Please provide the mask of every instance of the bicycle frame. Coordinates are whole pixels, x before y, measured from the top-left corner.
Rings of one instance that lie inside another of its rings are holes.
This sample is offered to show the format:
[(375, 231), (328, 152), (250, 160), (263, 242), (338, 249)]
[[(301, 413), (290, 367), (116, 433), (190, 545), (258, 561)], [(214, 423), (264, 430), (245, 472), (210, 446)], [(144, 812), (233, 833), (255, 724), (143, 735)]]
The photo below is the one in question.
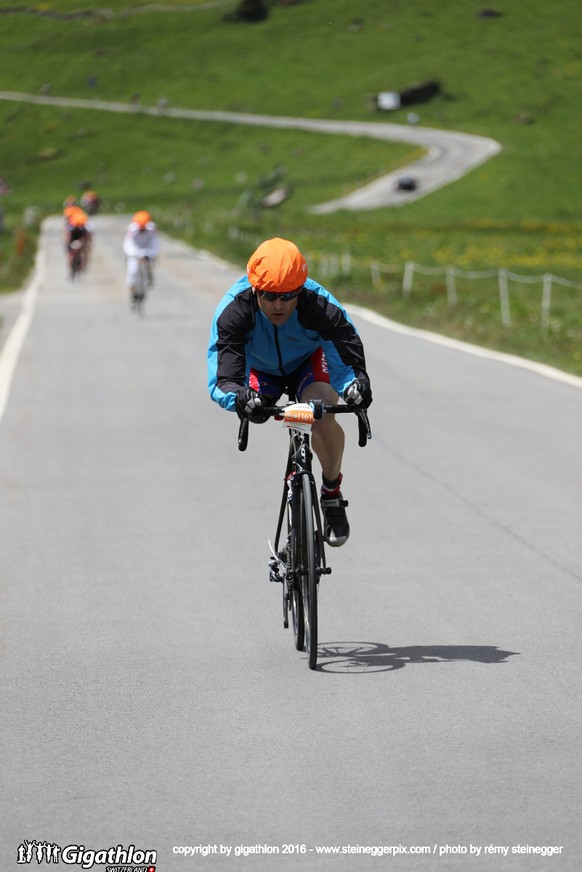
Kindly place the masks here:
[(80, 275), (83, 269), (84, 243), (80, 240), (74, 240), (68, 244), (68, 252), (69, 270), (71, 279), (74, 279)]
[(332, 570), (326, 567), (325, 558), (325, 553), (319, 505), (315, 480), (312, 470), (312, 452), (309, 433), (291, 428), (289, 436), (289, 450), (284, 479), (284, 485), (274, 544), (274, 556), (277, 558), (283, 525), (286, 516), (288, 504), (294, 505), (296, 495), (302, 484), (302, 477), (307, 477), (309, 481), (313, 498), (313, 502), (318, 551), (321, 562), (321, 568), (319, 574), (329, 574)]

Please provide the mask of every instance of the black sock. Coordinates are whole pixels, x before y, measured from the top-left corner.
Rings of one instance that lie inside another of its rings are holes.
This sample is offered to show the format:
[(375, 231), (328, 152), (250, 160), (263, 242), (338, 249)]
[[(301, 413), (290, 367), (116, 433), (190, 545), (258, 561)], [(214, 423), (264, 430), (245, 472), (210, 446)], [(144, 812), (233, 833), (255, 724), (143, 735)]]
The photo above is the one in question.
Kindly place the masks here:
[(340, 473), (336, 480), (331, 481), (322, 476), (322, 486), (321, 490), (322, 494), (329, 495), (334, 495), (339, 492), (342, 480), (342, 474)]

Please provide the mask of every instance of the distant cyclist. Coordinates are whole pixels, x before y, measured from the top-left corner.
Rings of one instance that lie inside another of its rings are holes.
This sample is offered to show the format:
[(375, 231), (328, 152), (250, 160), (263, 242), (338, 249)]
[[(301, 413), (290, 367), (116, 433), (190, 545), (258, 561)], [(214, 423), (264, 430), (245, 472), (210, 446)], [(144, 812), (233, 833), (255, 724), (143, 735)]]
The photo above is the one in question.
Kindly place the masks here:
[(80, 201), (81, 207), (90, 215), (96, 215), (100, 207), (100, 199), (97, 193), (92, 190), (86, 190), (82, 195)]
[(87, 214), (79, 207), (73, 206), (65, 209), (65, 227), (64, 231), (65, 239), (65, 246), (69, 263), (70, 264), (76, 252), (80, 252), (80, 271), (84, 271), (87, 267), (90, 253), (92, 238), (91, 226)]
[[(260, 407), (272, 405), (282, 394), (291, 392), (302, 402), (323, 398), (328, 403), (337, 403), (339, 393), (347, 402), (366, 408), (373, 402), (362, 342), (347, 312), (326, 289), (308, 276), (305, 258), (293, 242), (278, 237), (264, 241), (249, 259), (246, 274), (233, 285), (218, 305), (212, 324), (208, 356), (209, 388), (211, 398), (222, 407), (256, 423), (264, 423), (267, 419)], [(312, 444), (322, 468), (321, 504), (324, 517), (324, 536), (329, 545), (340, 546), (348, 539), (350, 530), (341, 489), (344, 433), (333, 414), (313, 423)]]
[(65, 251), (67, 251), (71, 224), (70, 223), (70, 219), (79, 207), (75, 197), (71, 195), (66, 198), (63, 204), (63, 215), (64, 219), (63, 232), (63, 238)]
[(160, 250), (159, 237), (156, 225), (148, 211), (142, 210), (134, 214), (126, 232), (123, 244), (123, 250), (126, 256), (127, 264), (126, 282), (132, 302), (137, 290), (137, 283), (140, 261), (145, 261), (148, 269), (148, 285), (152, 286), (154, 277), (153, 267)]

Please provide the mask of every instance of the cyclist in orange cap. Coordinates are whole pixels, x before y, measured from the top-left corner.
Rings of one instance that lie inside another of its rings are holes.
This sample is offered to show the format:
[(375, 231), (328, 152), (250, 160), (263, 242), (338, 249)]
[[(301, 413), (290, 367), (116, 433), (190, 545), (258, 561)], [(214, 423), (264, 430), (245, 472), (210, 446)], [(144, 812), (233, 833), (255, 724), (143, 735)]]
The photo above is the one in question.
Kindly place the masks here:
[(138, 270), (140, 261), (146, 260), (148, 266), (149, 286), (153, 285), (153, 267), (160, 249), (157, 227), (149, 211), (141, 210), (134, 214), (126, 232), (123, 244), (123, 250), (126, 256), (127, 271), (126, 276), (126, 282), (130, 295), (130, 301), (133, 306), (134, 296), (136, 292)]
[[(261, 424), (267, 419), (260, 406), (272, 406), (283, 393), (292, 393), (301, 403), (323, 398), (327, 403), (337, 403), (338, 395), (365, 408), (373, 401), (362, 342), (347, 312), (324, 286), (309, 278), (305, 258), (293, 242), (279, 238), (264, 241), (249, 259), (246, 274), (232, 286), (218, 305), (212, 324), (208, 356), (209, 389), (211, 398), (222, 407)], [(344, 433), (334, 415), (327, 415), (313, 424), (312, 445), (322, 467), (321, 503), (324, 517), (324, 536), (329, 545), (340, 547), (349, 537), (349, 525), (345, 510), (347, 503), (341, 492)]]
[(63, 230), (63, 238), (65, 251), (67, 250), (69, 241), (70, 226), (70, 218), (75, 212), (78, 207), (76, 199), (72, 194), (64, 199), (63, 208), (64, 223)]
[(65, 247), (70, 261), (72, 254), (74, 248), (81, 249), (81, 268), (83, 271), (87, 268), (91, 246), (92, 238), (92, 228), (87, 215), (84, 210), (77, 206), (69, 206), (65, 208)]

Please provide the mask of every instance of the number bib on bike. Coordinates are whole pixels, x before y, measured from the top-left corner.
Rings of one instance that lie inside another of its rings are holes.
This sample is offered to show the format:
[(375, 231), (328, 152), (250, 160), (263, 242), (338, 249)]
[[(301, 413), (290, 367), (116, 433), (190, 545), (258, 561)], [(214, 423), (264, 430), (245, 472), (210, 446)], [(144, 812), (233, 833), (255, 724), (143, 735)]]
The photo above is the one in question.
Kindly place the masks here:
[(310, 432), (314, 419), (314, 412), (312, 406), (307, 403), (296, 403), (286, 407), (284, 411), (283, 426), (288, 429), (293, 429), (305, 432)]

